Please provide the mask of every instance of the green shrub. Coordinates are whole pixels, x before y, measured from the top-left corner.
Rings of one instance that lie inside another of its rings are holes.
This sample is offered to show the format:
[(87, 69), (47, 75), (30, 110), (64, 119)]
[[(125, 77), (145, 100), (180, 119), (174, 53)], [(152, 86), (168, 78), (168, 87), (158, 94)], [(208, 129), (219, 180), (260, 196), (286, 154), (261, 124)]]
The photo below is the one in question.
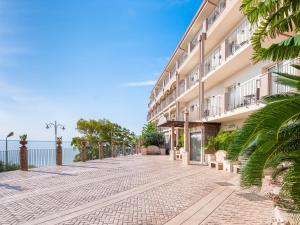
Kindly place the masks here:
[(6, 167), (4, 163), (5, 162), (0, 161), (0, 172), (8, 171), (19, 170), (20, 168), (20, 166), (16, 164), (8, 164)]
[(230, 131), (226, 131), (222, 130), (216, 135), (218, 136), (212, 136), (208, 137), (208, 143), (206, 146), (207, 150), (209, 150), (213, 152), (215, 152), (219, 150), (223, 150), (227, 151), (235, 136), (236, 136), (237, 130)]
[(160, 147), (164, 145), (165, 143), (165, 138), (163, 134), (155, 131), (154, 132), (150, 132), (146, 134), (145, 133), (144, 140), (144, 146), (147, 147), (152, 145)]

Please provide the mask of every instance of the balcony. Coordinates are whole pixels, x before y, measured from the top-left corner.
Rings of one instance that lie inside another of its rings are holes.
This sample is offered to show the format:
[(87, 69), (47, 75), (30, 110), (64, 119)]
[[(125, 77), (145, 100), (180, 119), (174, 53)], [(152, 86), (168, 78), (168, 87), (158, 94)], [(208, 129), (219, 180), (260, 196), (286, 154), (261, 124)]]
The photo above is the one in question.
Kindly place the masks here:
[(269, 68), (267, 72), (271, 78), (272, 79), (272, 83), (271, 87), (270, 94), (279, 94), (289, 92), (294, 90), (290, 87), (276, 82), (278, 77), (275, 73), (276, 72), (286, 73), (290, 74), (299, 75), (299, 72), (293, 67), (291, 65), (300, 63), (300, 58), (298, 58), (293, 60), (281, 62)]
[(168, 106), (173, 103), (175, 102), (176, 98), (176, 90), (174, 91), (169, 95), (168, 95), (166, 99), (167, 105)]
[(219, 46), (214, 50), (205, 58), (204, 63), (204, 74), (205, 76), (209, 73), (215, 70), (220, 66), (222, 61), (221, 58), (221, 46)]
[(194, 68), (192, 72), (188, 75), (187, 90), (188, 90), (196, 84), (198, 83), (199, 79), (199, 67), (197, 66), (198, 67)]
[(181, 74), (185, 74), (193, 68), (195, 67), (195, 65), (199, 63), (200, 59), (198, 39), (200, 32), (199, 30), (192, 38), (190, 42), (187, 44), (186, 49), (188, 49), (184, 51), (177, 61), (178, 68), (178, 72)]
[(179, 84), (178, 93), (178, 97), (184, 94), (185, 92), (185, 87), (186, 89), (185, 84), (185, 80), (181, 80)]
[(210, 15), (208, 16), (207, 21), (207, 29), (208, 31), (220, 15), (224, 10), (226, 7), (226, 0), (223, 0), (219, 1), (219, 2), (216, 7)]
[(210, 117), (220, 116), (221, 114), (221, 108), (220, 106), (206, 105), (205, 104), (204, 109), (203, 115), (205, 118)]
[(232, 120), (244, 119), (253, 112), (258, 109), (264, 106), (261, 101), (262, 97), (274, 94), (286, 93), (294, 90), (290, 87), (285, 85), (280, 84), (276, 82), (277, 78), (275, 72), (280, 72), (293, 74), (297, 75), (297, 70), (290, 65), (295, 64), (299, 64), (300, 60), (299, 58), (291, 61), (286, 61), (278, 63), (267, 69), (266, 73), (259, 75), (242, 83), (238, 83), (228, 87), (226, 93), (215, 97), (213, 96), (207, 98), (205, 103), (203, 115), (206, 120), (214, 122), (222, 122)]
[(199, 121), (200, 116), (199, 113), (199, 107), (196, 105), (192, 105), (191, 107), (190, 105), (189, 114), (189, 121), (196, 122), (194, 121)]
[(205, 89), (207, 90), (221, 82), (231, 76), (240, 71), (251, 64), (251, 59), (253, 52), (252, 46), (249, 42), (251, 36), (250, 27), (248, 21), (244, 20), (241, 24), (236, 27), (229, 36), (224, 39), (222, 43), (205, 58), (204, 76), (201, 81), (205, 81)]
[(240, 24), (225, 40), (226, 46), (225, 44), (226, 52), (226, 60), (230, 57), (234, 55), (241, 47), (249, 43), (251, 37), (251, 33), (250, 28), (251, 30), (250, 23), (247, 21), (249, 20), (246, 20)]
[(260, 97), (259, 95), (260, 79), (259, 77), (255, 77), (245, 82), (240, 84), (234, 85), (228, 88), (228, 92), (226, 93), (225, 94), (225, 111), (231, 111), (241, 107), (247, 107), (254, 104), (257, 104)]
[(178, 67), (180, 67), (185, 61), (188, 57), (188, 55), (189, 55), (187, 50), (185, 50), (179, 58), (177, 62), (178, 62)]

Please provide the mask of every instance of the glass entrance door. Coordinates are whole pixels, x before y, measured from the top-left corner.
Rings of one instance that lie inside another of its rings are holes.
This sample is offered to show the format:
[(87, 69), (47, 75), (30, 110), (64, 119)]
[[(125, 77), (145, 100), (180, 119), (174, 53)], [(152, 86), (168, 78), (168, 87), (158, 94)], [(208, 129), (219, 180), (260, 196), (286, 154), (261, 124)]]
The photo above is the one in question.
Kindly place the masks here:
[(198, 133), (191, 133), (190, 138), (190, 154), (191, 161), (199, 161), (200, 163), (201, 157), (201, 152), (202, 140), (202, 136), (200, 132)]

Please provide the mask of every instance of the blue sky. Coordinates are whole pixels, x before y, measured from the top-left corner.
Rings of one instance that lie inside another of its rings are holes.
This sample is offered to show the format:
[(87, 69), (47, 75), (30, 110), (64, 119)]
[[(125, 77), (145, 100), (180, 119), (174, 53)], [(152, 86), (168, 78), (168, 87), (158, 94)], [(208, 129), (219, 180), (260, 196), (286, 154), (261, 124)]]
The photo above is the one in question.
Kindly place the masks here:
[(57, 120), (67, 126), (67, 130), (62, 134), (65, 140), (70, 140), (72, 136), (77, 135), (75, 128), (77, 120), (81, 118), (90, 119), (106, 118), (125, 126), (138, 133), (146, 121), (148, 98), (153, 83), (158, 77), (181, 37), (201, 3), (201, 0), (113, 0), (107, 1), (93, 0), (0, 0), (0, 140), (11, 130), (18, 135), (27, 133), (30, 139), (49, 140), (53, 138), (52, 132), (45, 129), (44, 123)]

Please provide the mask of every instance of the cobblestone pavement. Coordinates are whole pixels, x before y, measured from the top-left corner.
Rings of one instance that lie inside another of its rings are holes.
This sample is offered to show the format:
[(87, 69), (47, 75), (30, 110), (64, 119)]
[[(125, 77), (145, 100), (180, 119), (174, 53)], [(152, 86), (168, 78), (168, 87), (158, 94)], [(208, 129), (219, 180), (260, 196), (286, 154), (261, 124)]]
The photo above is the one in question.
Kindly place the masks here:
[[(198, 165), (183, 166), (180, 161), (170, 161), (164, 156), (130, 156), (111, 159), (90, 161), (83, 163), (76, 163), (66, 166), (35, 169), (25, 172), (17, 171), (0, 174), (0, 224), (71, 224), (133, 224), (163, 224), (177, 217), (211, 193), (225, 184), (236, 175)], [(211, 224), (270, 224), (271, 206), (270, 202), (257, 195), (244, 191), (236, 190), (211, 212), (209, 216), (196, 223)]]

